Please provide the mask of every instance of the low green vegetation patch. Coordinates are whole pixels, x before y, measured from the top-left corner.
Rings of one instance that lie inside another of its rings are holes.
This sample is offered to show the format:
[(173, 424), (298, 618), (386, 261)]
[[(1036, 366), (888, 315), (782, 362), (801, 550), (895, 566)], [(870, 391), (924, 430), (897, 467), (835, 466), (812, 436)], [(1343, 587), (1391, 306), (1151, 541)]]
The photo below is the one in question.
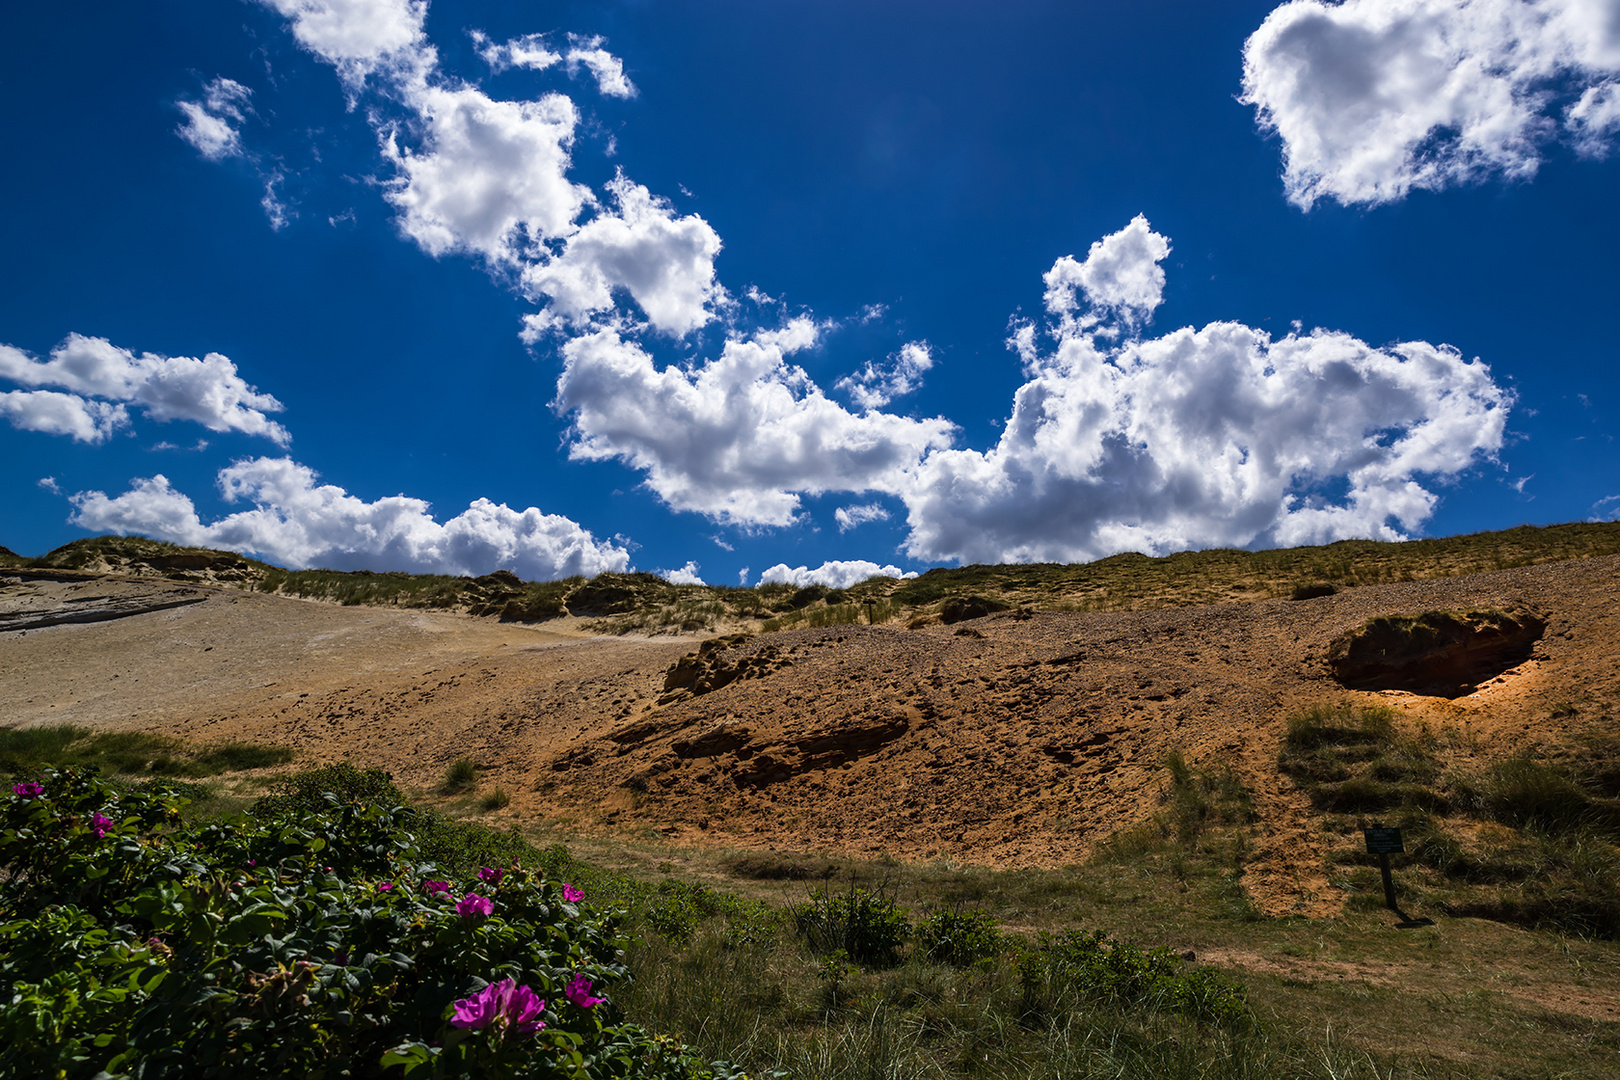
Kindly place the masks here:
[(462, 584), (465, 579), (444, 575), (427, 575), (398, 573), (342, 572), (322, 570), (289, 570), (271, 567), (258, 581), (256, 588), (261, 592), (334, 602), (345, 605), (356, 605), (451, 608), (462, 601)]
[(401, 573), (342, 572), (316, 569), (293, 571), (270, 566), (257, 581), (257, 591), (351, 605), (465, 610), (475, 616), (493, 616), (512, 621), (537, 621), (566, 615), (565, 601), (570, 591), (584, 585), (584, 578), (576, 577), (549, 582), (524, 582), (509, 572), (501, 571), (475, 578)]
[(1179, 747), (1168, 751), (1163, 762), (1167, 784), (1161, 794), (1161, 809), (1147, 821), (1116, 833), (1102, 846), (1102, 858), (1132, 858), (1145, 853), (1172, 856), (1179, 859), (1185, 855), (1207, 856), (1227, 866), (1234, 879), (1241, 874), (1241, 862), (1246, 850), (1246, 830), (1257, 818), (1252, 796), (1228, 762), (1213, 762), (1195, 768), (1189, 765)]
[(178, 545), (137, 535), (89, 537), (73, 541), (37, 558), (25, 560), (27, 566), (47, 569), (136, 571), (179, 574), (195, 570), (216, 568), (250, 575), (270, 569), (268, 564), (228, 551)]
[(0, 774), (23, 774), (48, 764), (98, 769), (109, 774), (200, 778), (282, 765), (294, 760), (292, 748), (240, 742), (197, 747), (172, 737), (136, 732), (101, 732), (68, 723), (22, 728), (0, 728)]
[(1241, 986), (1212, 968), (1194, 968), (1164, 948), (1149, 951), (1109, 940), (1105, 933), (1069, 931), (1058, 935), (1043, 935), (1018, 957), (1020, 984), (1020, 1007), (1026, 1019), (1060, 1016), (1078, 1006), (1150, 1007), (1156, 1011), (1180, 1013), (1230, 1029), (1247, 1027), (1254, 1021)]
[(617, 635), (692, 633), (713, 630), (731, 618), (758, 616), (760, 605), (748, 605), (746, 615), (721, 600), (707, 598), (702, 592), (686, 597), (677, 596), (668, 602), (633, 608), (625, 612), (591, 620), (586, 626), (595, 632)]
[(1414, 740), (1397, 737), (1393, 711), (1386, 706), (1315, 706), (1289, 719), (1280, 764), (1283, 771), (1295, 779), (1318, 809), (1349, 812), (1370, 812), (1410, 805), (1436, 810), (1447, 805), (1445, 793), (1434, 785), (1440, 771), (1431, 751)]
[[(636, 941), (629, 960), (639, 979), (625, 1000), (633, 1012), (760, 1072), (806, 1078), (1027, 1076), (1214, 1077), (1260, 1076), (1295, 1055), (1262, 1029), (1239, 982), (1161, 949), (1145, 949), (1093, 930), (1031, 935), (1009, 933), (986, 911), (952, 906), (916, 916), (898, 901), (894, 885), (868, 888), (852, 879), (846, 888), (819, 888), (773, 923), (770, 909), (713, 905), (711, 914), (679, 937), (653, 933)], [(1301, 1076), (1331, 1075), (1308, 1066)], [(676, 895), (692, 887), (670, 885)]]
[(382, 783), (364, 775), (337, 776), (339, 791), (307, 778), (257, 805), (251, 817), (189, 825), (181, 818), (186, 799), (161, 784), (130, 790), (72, 768), (45, 769), (0, 797), (0, 1077), (241, 1076), (394, 1076), (716, 1079), (741, 1075), (725, 1064), (703, 1065), (682, 1045), (627, 1022), (614, 999), (629, 973), (620, 958), (619, 912), (589, 905), (582, 886), (509, 861), (467, 872), (426, 858), (419, 813), (392, 800), (356, 798), (353, 793)]
[(1338, 838), (1333, 860), (1343, 868), (1336, 883), (1352, 892), (1352, 904), (1377, 906), (1384, 901), (1375, 858), (1363, 852), (1359, 829), (1374, 823), (1402, 827), (1407, 852), (1392, 859), (1411, 898), (1447, 911), (1603, 938), (1620, 937), (1620, 801), (1611, 764), (1620, 747), (1605, 716), (1575, 747), (1532, 752), (1482, 766), (1473, 765), (1466, 738), (1455, 732), (1402, 733), (1388, 707), (1342, 704), (1312, 707), (1289, 719), (1279, 764), (1324, 814), (1324, 827)]
[(887, 622), (899, 613), (899, 606), (884, 599), (868, 604), (856, 602), (836, 602), (792, 610), (767, 620), (761, 628), (767, 632), (779, 630), (857, 624), (879, 624)]
[(1140, 868), (1147, 872), (1168, 874), (1182, 895), (1192, 898), (1206, 910), (1241, 923), (1258, 918), (1242, 885), (1250, 849), (1250, 828), (1257, 819), (1253, 798), (1228, 761), (1214, 761), (1193, 768), (1178, 747), (1171, 749), (1163, 760), (1165, 781), (1159, 811), (1143, 823), (1117, 831), (1099, 847), (1094, 862), (1111, 867)]

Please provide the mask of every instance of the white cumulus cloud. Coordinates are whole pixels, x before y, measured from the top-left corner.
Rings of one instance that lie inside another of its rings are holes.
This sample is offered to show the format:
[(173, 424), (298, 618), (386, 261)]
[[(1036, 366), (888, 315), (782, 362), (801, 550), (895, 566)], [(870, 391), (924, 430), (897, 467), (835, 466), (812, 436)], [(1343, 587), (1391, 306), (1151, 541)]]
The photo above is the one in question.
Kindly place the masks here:
[(896, 566), (879, 564), (864, 560), (835, 561), (827, 561), (815, 569), (804, 566), (791, 568), (784, 564), (778, 564), (765, 570), (760, 576), (759, 584), (787, 583), (802, 588), (813, 584), (842, 589), (876, 576), (909, 579), (919, 576), (915, 571), (907, 572)]
[(874, 521), (889, 520), (890, 513), (880, 504), (872, 503), (836, 508), (834, 515), (840, 534), (864, 524)]
[(100, 491), (80, 492), (70, 497), (75, 509), (71, 522), (93, 532), (137, 533), (184, 544), (223, 548), (255, 554), (286, 566), (384, 570), (473, 575), (504, 568), (532, 581), (629, 569), (629, 554), (623, 546), (599, 540), (569, 518), (477, 499), (460, 514), (441, 523), (432, 516), (427, 502), (402, 495), (367, 502), (336, 486), (318, 484), (316, 472), (290, 459), (260, 458), (236, 463), (218, 473), (218, 486), (228, 501), (248, 501), (254, 506), (205, 525), (190, 498), (175, 489), (163, 475), (133, 480), (129, 491), (112, 498)]
[[(717, 232), (619, 173), (601, 195), (568, 179), (579, 111), (565, 95), (506, 102), (440, 75), (418, 17), (365, 56), (385, 71), (411, 120), (377, 124), (396, 175), (388, 190), (403, 233), (431, 254), (475, 253), (506, 274), (544, 310), (526, 319), (525, 339), (566, 332), (554, 408), (569, 416), (571, 457), (624, 462), (669, 506), (749, 529), (795, 523), (802, 496), (834, 492), (889, 494), (906, 505), (909, 555), (930, 560), (1081, 560), (1132, 548), (1155, 553), (1210, 545), (1293, 544), (1356, 536), (1395, 537), (1417, 529), (1434, 512), (1436, 484), (1495, 455), (1512, 401), (1483, 364), (1424, 341), (1376, 348), (1340, 331), (1282, 337), (1222, 321), (1145, 340), (1139, 335), (1163, 302), (1169, 241), (1140, 216), (1045, 274), (1046, 340), (1032, 322), (1016, 327), (1013, 343), (1027, 373), (999, 442), (987, 450), (953, 449), (954, 426), (942, 418), (908, 419), (882, 410), (918, 385), (934, 358), (920, 341), (840, 382), (859, 412), (839, 406), (788, 356), (815, 344), (823, 327), (807, 317), (749, 339), (733, 333), (716, 357), (660, 367), (635, 336), (649, 330), (679, 337), (711, 323), (732, 303), (716, 279)], [(1601, 153), (1614, 123), (1615, 0), (1353, 0), (1335, 5), (1299, 0), (1276, 10), (1246, 46), (1246, 99), (1283, 139), (1290, 196), (1303, 206), (1322, 196), (1369, 203), (1491, 172), (1526, 176), (1546, 139), (1563, 130), (1585, 153)], [(542, 38), (481, 45), (492, 67), (559, 63)], [(267, 0), (283, 8), (416, 13), (412, 3)], [(595, 73), (605, 94), (623, 65), (565, 53), (562, 63)], [(365, 50), (315, 44), (305, 44), (336, 64)], [(835, 512), (841, 528), (859, 525), (866, 507)], [(413, 499), (400, 520), (431, 521)], [(767, 574), (833, 574), (778, 566)], [(570, 38), (573, 51), (601, 45)]]
[[(479, 255), (546, 309), (525, 319), (524, 339), (532, 343), (546, 330), (621, 325), (617, 304), (628, 297), (658, 331), (679, 337), (711, 321), (726, 296), (716, 283), (713, 262), (722, 245), (713, 228), (698, 215), (677, 216), (667, 202), (620, 175), (605, 185), (608, 203), (588, 186), (568, 179), (580, 111), (567, 95), (552, 92), (528, 102), (496, 99), (474, 84), (443, 75), (436, 50), (423, 34), (424, 0), (260, 0), (285, 15), (299, 44), (338, 68), (354, 101), (373, 72), (390, 93), (369, 115), (394, 175), (385, 181), (385, 196), (395, 208), (401, 233), (435, 258), (452, 253)], [(519, 67), (541, 70), (562, 62), (571, 75), (589, 71), (604, 96), (630, 97), (636, 94), (620, 59), (604, 49), (604, 38), (570, 35), (567, 52), (552, 50), (545, 34), (532, 34), (497, 43), (477, 30), (470, 32), (475, 48), (494, 72)], [(265, 209), (278, 228), (288, 215), (269, 181)]]
[(658, 576), (662, 577), (671, 584), (680, 585), (706, 585), (699, 573), (699, 564), (689, 560), (684, 566), (678, 569), (657, 571)]
[(846, 377), (835, 383), (835, 388), (847, 393), (856, 406), (864, 410), (880, 409), (895, 398), (909, 394), (920, 388), (923, 374), (933, 366), (934, 360), (927, 342), (909, 342), (882, 364), (868, 362), (859, 374)]
[[(0, 415), (16, 428), (45, 434), (70, 436), (74, 441), (92, 444), (104, 443), (117, 430), (128, 425), (128, 415), (124, 406), (88, 400), (78, 395), (49, 391), (0, 391)], [(0, 348), (0, 360), (5, 352)]]
[(722, 246), (716, 231), (697, 214), (677, 218), (669, 204), (624, 177), (622, 172), (606, 185), (615, 200), (616, 212), (600, 214), (570, 235), (560, 256), (531, 264), (522, 277), (530, 296), (550, 301), (545, 313), (527, 318), (531, 338), (547, 326), (589, 327), (597, 314), (613, 310), (615, 292), (626, 292), (641, 306), (653, 328), (679, 337), (711, 320), (710, 305), (723, 295), (715, 283), (714, 260)]
[(752, 336), (755, 342), (765, 347), (779, 349), (785, 356), (813, 348), (820, 342), (823, 332), (835, 326), (830, 322), (818, 322), (808, 316), (798, 316), (788, 321), (776, 329), (758, 331)]
[(1615, 81), (1620, 77), (1620, 4), (1612, 0), (1346, 0), (1342, 3), (1296, 0), (1274, 9), (1244, 47), (1244, 102), (1255, 106), (1262, 129), (1281, 136), (1288, 198), (1306, 209), (1322, 198), (1371, 205), (1401, 199), (1412, 189), (1435, 189), (1496, 175), (1519, 180), (1535, 174), (1545, 145), (1562, 131), (1588, 156), (1605, 152), (1617, 126), (1613, 109)]
[[(1149, 317), (1162, 296), (1168, 241), (1141, 217), (1092, 247), (1086, 260), (1062, 259), (1046, 277), (1051, 348), (1032, 323), (1018, 326), (1012, 342), (1028, 376), (998, 443), (986, 451), (951, 448), (953, 428), (943, 420), (911, 420), (873, 408), (856, 415), (831, 402), (775, 339), (731, 340), (716, 360), (660, 369), (642, 347), (609, 328), (568, 341), (555, 406), (572, 415), (574, 457), (618, 460), (645, 473), (648, 486), (671, 506), (744, 527), (783, 526), (797, 520), (801, 495), (837, 491), (886, 493), (907, 506), (907, 554), (931, 561), (1074, 561), (1131, 549), (1157, 554), (1189, 548), (1323, 542), (1346, 537), (1399, 538), (1421, 527), (1436, 507), (1435, 483), (1491, 458), (1500, 447), (1513, 395), (1493, 382), (1488, 368), (1448, 347), (1413, 341), (1378, 349), (1343, 332), (1293, 333), (1282, 339), (1237, 323), (1220, 322), (1148, 339), (1118, 333)], [(876, 518), (876, 503), (834, 512), (842, 531)]]
[(1161, 303), (1166, 274), (1159, 264), (1171, 252), (1168, 238), (1153, 231), (1145, 216), (1138, 214), (1125, 228), (1092, 244), (1084, 263), (1069, 256), (1061, 257), (1044, 277), (1046, 288), (1044, 303), (1051, 314), (1068, 319), (1081, 307), (1077, 288), (1094, 310), (1088, 321), (1093, 324), (1108, 314), (1129, 328), (1146, 321)]
[(480, 31), (474, 30), (469, 32), (480, 56), (495, 74), (515, 67), (536, 70), (543, 70), (563, 61), (563, 57), (548, 46), (547, 35), (539, 33), (526, 35), (503, 43), (495, 43)]
[(594, 198), (588, 188), (569, 181), (570, 149), (579, 114), (568, 97), (550, 93), (535, 101), (494, 100), (475, 87), (422, 85), (413, 90), (410, 97), (424, 128), (419, 150), (401, 144), (397, 128), (384, 131), (383, 151), (400, 173), (390, 184), (386, 196), (400, 212), (399, 228), (428, 253), (473, 252), (495, 263), (518, 263), (534, 253), (539, 242), (571, 233), (580, 210)]
[(251, 96), (250, 89), (229, 78), (217, 77), (204, 86), (204, 98), (200, 101), (180, 100), (176, 105), (185, 118), (175, 133), (209, 160), (214, 161), (241, 155), (240, 126), (245, 119)]
[(1612, 82), (1585, 90), (1578, 102), (1568, 110), (1568, 123), (1578, 152), (1587, 157), (1605, 157), (1613, 150), (1614, 136), (1620, 132), (1620, 83)]
[(647, 485), (671, 506), (741, 526), (786, 525), (796, 519), (800, 493), (859, 490), (899, 492), (927, 450), (950, 445), (953, 426), (941, 419), (915, 420), (881, 413), (853, 414), (827, 398), (803, 370), (786, 363), (780, 343), (730, 340), (717, 358), (689, 370), (673, 366), (659, 369), (645, 350), (610, 328), (578, 337), (563, 345), (564, 364), (555, 405), (573, 416), (572, 457), (594, 460), (616, 459), (647, 473)]
[(1437, 499), (1426, 482), (1458, 473), (1499, 450), (1513, 394), (1494, 384), (1484, 363), (1466, 361), (1452, 348), (1415, 341), (1378, 349), (1343, 333), (1322, 331), (1275, 340), (1260, 330), (1227, 321), (1112, 347), (1067, 319), (1056, 329), (1056, 349), (1043, 355), (1033, 326), (1022, 326), (1012, 340), (1032, 378), (1015, 393), (1013, 412), (997, 445), (988, 450), (942, 450), (929, 454), (903, 495), (908, 511), (907, 553), (919, 559), (973, 562), (1083, 561), (1130, 549), (1154, 555), (1206, 547), (1319, 543), (1346, 537), (1401, 538), (1431, 516)]
[(287, 175), (279, 165), (266, 165), (260, 155), (247, 151), (242, 142), (241, 127), (250, 111), (251, 89), (228, 78), (217, 77), (205, 85), (202, 101), (180, 100), (175, 105), (186, 119), (175, 129), (178, 136), (192, 146), (207, 160), (216, 162), (234, 158), (245, 159), (258, 174), (265, 190), (260, 203), (273, 230), (284, 228), (296, 214), (279, 190)]
[(566, 57), (568, 67), (571, 74), (582, 67), (595, 77), (599, 92), (606, 96), (629, 98), (635, 95), (636, 89), (625, 74), (622, 60), (603, 49), (604, 39), (599, 36), (583, 38), (570, 35), (571, 46)]
[[(81, 441), (98, 442), (128, 419), (122, 407), (106, 406), (83, 398), (103, 398), (140, 407), (155, 421), (190, 420), (214, 431), (234, 431), (265, 437), (282, 446), (292, 441), (286, 429), (265, 415), (284, 408), (275, 397), (259, 392), (241, 378), (233, 362), (219, 353), (208, 353), (202, 359), (145, 353), (138, 356), (101, 338), (71, 334), (51, 352), (49, 361), (37, 361), (20, 349), (0, 344), (0, 377), (29, 386), (49, 386), (72, 392), (49, 399), (34, 397), (37, 410), (56, 410), (65, 419), (77, 408), (79, 417), (56, 433), (71, 434)], [(75, 407), (62, 400), (80, 394)], [(88, 429), (83, 426), (86, 416), (94, 421)], [(33, 424), (32, 430), (53, 430)], [(85, 431), (101, 433), (90, 438)], [(19, 414), (9, 414), (15, 424)]]
[(548, 34), (536, 32), (497, 44), (481, 31), (473, 30), (470, 35), (481, 58), (498, 74), (512, 68), (544, 70), (562, 62), (572, 77), (584, 69), (596, 80), (599, 92), (606, 96), (629, 98), (635, 96), (636, 89), (624, 72), (623, 61), (603, 48), (606, 39), (598, 36), (569, 35), (570, 48), (564, 54), (551, 49)]
[(346, 84), (354, 88), (375, 70), (397, 60), (420, 63), (423, 53), (430, 49), (423, 40), (423, 28), (428, 6), (427, 0), (259, 0), (289, 20), (290, 28), (299, 44), (338, 69)]

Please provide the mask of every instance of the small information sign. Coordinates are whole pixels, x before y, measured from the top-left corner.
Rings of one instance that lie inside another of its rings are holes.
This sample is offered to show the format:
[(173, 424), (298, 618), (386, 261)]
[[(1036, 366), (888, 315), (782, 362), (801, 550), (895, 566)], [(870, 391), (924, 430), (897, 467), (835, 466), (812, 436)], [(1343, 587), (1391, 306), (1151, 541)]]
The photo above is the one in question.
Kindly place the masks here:
[(1373, 827), (1364, 829), (1367, 853), (1382, 855), (1404, 853), (1404, 848), (1401, 830), (1397, 827)]

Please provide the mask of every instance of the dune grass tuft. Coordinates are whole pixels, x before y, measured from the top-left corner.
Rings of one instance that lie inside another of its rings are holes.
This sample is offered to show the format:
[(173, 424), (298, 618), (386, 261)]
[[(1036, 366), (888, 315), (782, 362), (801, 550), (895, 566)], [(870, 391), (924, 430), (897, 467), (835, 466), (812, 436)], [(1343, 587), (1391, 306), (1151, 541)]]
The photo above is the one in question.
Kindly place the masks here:
[(457, 759), (447, 768), (441, 787), (445, 794), (459, 794), (476, 788), (478, 783), (479, 767), (472, 759), (463, 757)]

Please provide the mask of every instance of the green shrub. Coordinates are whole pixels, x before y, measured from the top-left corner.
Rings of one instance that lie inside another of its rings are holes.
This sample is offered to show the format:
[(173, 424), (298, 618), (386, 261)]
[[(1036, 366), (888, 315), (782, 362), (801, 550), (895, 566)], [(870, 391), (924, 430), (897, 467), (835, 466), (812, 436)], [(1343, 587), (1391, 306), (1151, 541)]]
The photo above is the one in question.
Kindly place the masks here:
[(480, 806), (484, 811), (489, 812), (505, 809), (510, 803), (510, 795), (502, 788), (497, 786), (481, 801)]
[(976, 909), (964, 911), (941, 911), (928, 915), (917, 925), (915, 937), (929, 959), (957, 966), (965, 966), (996, 956), (1003, 948), (1004, 936), (995, 920), (985, 912)]
[(1571, 934), (1612, 939), (1620, 936), (1620, 853), (1601, 837), (1588, 833), (1534, 834), (1512, 851), (1487, 862), (1481, 878), (1495, 870), (1497, 879), (1509, 885), (1446, 905), (1449, 914), (1480, 917)]
[(775, 938), (780, 917), (764, 903), (744, 900), (695, 884), (665, 879), (647, 896), (635, 905), (634, 911), (644, 923), (670, 942), (680, 944), (689, 941), (700, 924), (712, 918), (723, 917), (727, 921), (722, 939), (727, 946), (762, 944)]
[(879, 967), (891, 965), (897, 961), (899, 948), (910, 934), (910, 921), (891, 896), (852, 887), (848, 893), (820, 892), (790, 910), (796, 929), (816, 953), (829, 954), (841, 949), (854, 961)]
[(757, 880), (788, 880), (799, 881), (832, 877), (836, 870), (835, 864), (823, 858), (811, 856), (787, 855), (774, 852), (751, 852), (726, 858), (722, 863), (727, 873), (739, 877)]
[(788, 598), (783, 603), (787, 609), (797, 610), (806, 607), (811, 604), (829, 597), (834, 592), (824, 585), (814, 584), (799, 588)]
[[(132, 791), (69, 768), (0, 792), (0, 1046), (0, 1079), (95, 1075), (283, 1077), (377, 1075), (394, 1067), (429, 1076), (704, 1078), (736, 1075), (732, 1069), (703, 1067), (680, 1045), (623, 1022), (612, 997), (629, 975), (619, 957), (618, 912), (578, 907), (568, 887), (523, 867), (487, 868), (476, 877), (449, 874), (422, 859), (409, 808), (384, 799), (361, 801), (299, 780), (248, 819), (186, 827), (179, 818), (185, 800), (160, 782)], [(458, 1008), (507, 978), (545, 1001), (544, 1011), (465, 1028), (451, 1024)], [(566, 991), (580, 978), (589, 980), (588, 997)], [(344, 778), (376, 789), (372, 776), (357, 772)], [(545, 1026), (526, 1032), (514, 1025), (530, 1018)]]
[(502, 832), (471, 822), (456, 821), (430, 810), (405, 806), (406, 798), (382, 769), (359, 769), (345, 762), (306, 770), (278, 779), (267, 794), (254, 803), (248, 814), (262, 821), (277, 816), (329, 812), (334, 805), (398, 805), (419, 847), (422, 858), (454, 873), (467, 874), (482, 866), (504, 866), (519, 862), (554, 875), (579, 868), (561, 847), (542, 853), (514, 830)]
[(1184, 961), (1166, 949), (1144, 950), (1134, 945), (1110, 941), (1103, 932), (1069, 931), (1058, 935), (1042, 934), (1033, 947), (1024, 951), (1018, 960), (1021, 1008), (1026, 1022), (1046, 1022), (1065, 1013), (1090, 1006), (1103, 1005), (1118, 1008), (1147, 1008), (1181, 1013), (1200, 1020), (1233, 1027), (1247, 1027), (1254, 1021), (1242, 986), (1209, 967), (1187, 968)]
[(944, 598), (947, 593), (947, 586), (941, 581), (929, 580), (934, 571), (930, 572), (895, 590), (890, 599), (897, 604), (912, 607), (926, 606)]
[(256, 801), (249, 813), (260, 819), (301, 812), (316, 813), (325, 810), (333, 798), (345, 802), (404, 804), (404, 796), (384, 771), (377, 769), (360, 769), (344, 762), (305, 770), (278, 779), (270, 787), (266, 795)]

